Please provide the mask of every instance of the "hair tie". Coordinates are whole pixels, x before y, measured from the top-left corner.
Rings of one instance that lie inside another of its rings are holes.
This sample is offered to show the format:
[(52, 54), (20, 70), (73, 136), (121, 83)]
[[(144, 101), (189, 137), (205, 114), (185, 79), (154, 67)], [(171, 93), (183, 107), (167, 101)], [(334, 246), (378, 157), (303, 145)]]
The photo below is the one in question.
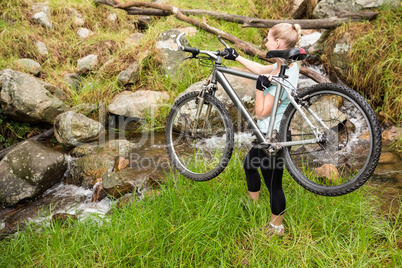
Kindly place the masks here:
[(296, 28), (294, 24), (291, 25), (293, 26), (291, 26), (293, 30), (296, 30)]

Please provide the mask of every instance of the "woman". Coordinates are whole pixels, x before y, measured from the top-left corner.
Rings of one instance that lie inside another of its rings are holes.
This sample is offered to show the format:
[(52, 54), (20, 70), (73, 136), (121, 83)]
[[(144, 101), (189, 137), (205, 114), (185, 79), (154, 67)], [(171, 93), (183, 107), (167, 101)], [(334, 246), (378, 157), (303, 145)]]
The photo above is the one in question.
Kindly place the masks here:
[[(267, 227), (269, 233), (274, 234), (283, 235), (285, 230), (282, 224), (283, 216), (286, 206), (285, 196), (282, 187), (283, 163), (282, 158), (272, 157), (268, 157), (263, 150), (256, 148), (252, 148), (245, 157), (243, 161), (250, 198), (256, 202), (260, 194), (261, 180), (257, 169), (260, 168), (266, 185), (269, 189), (272, 216), (269, 224)], [(270, 86), (270, 79), (279, 73), (282, 62), (278, 60), (274, 65), (263, 65), (241, 57), (233, 48), (227, 48), (226, 50), (229, 54), (226, 59), (237, 61), (253, 73), (260, 74), (257, 81), (256, 88), (257, 87), (255, 108), (257, 120), (257, 124), (262, 133), (266, 133), (269, 125), (269, 118), (273, 105), (276, 86)], [(292, 25), (287, 23), (281, 23), (272, 27), (268, 33), (268, 39), (265, 45), (268, 50), (286, 50), (295, 47), (299, 43), (301, 36), (301, 27), (297, 24)], [(282, 116), (289, 102), (286, 91), (281, 96), (274, 127), (278, 132)], [(292, 63), (286, 73), (290, 77), (287, 79), (296, 89), (299, 75), (299, 68), (297, 64)]]

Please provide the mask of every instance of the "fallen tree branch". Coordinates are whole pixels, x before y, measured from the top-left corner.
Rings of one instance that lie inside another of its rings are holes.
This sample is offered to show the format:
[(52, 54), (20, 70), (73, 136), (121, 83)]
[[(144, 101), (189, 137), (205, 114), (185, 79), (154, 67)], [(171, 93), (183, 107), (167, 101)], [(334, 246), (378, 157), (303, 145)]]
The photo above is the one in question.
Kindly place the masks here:
[(340, 26), (344, 23), (361, 21), (366, 19), (371, 20), (375, 19), (379, 13), (373, 12), (365, 12), (357, 13), (347, 12), (343, 11), (338, 13), (336, 17), (327, 18), (323, 19), (307, 19), (285, 20), (275, 20), (253, 19), (243, 23), (242, 27), (266, 28), (270, 28), (279, 23), (284, 22), (294, 24), (298, 24), (304, 29), (331, 29)]
[[(270, 61), (266, 57), (266, 53), (260, 50), (250, 43), (242, 40), (230, 34), (213, 27), (204, 22), (199, 21), (196, 19), (185, 16), (180, 10), (173, 6), (162, 4), (146, 2), (136, 2), (122, 3), (117, 0), (95, 0), (99, 3), (103, 2), (102, 3), (113, 6), (112, 7), (125, 9), (135, 7), (147, 7), (161, 9), (159, 10), (172, 12), (177, 19), (184, 21), (215, 35), (219, 35), (223, 38), (235, 44), (235, 46), (243, 51), (247, 54), (254, 56), (258, 56), (261, 60)], [(301, 67), (300, 72), (304, 75), (312, 79), (318, 83), (325, 83), (330, 81), (323, 76), (315, 72), (304, 67)]]
[(52, 128), (35, 136), (20, 142), (15, 144), (0, 151), (0, 160), (9, 152), (13, 149), (18, 145), (27, 140), (34, 140), (36, 141), (48, 139), (54, 135), (54, 129)]
[[(270, 28), (274, 25), (282, 22), (294, 24), (300, 24), (303, 29), (330, 29), (338, 27), (344, 23), (365, 20), (372, 20), (377, 17), (378, 13), (374, 12), (354, 12), (340, 11), (336, 13), (336, 17), (321, 19), (310, 19), (288, 20), (268, 20), (244, 16), (230, 14), (213, 11), (201, 10), (194, 10), (176, 9), (186, 16), (191, 15), (208, 16), (213, 18), (241, 24), (243, 24), (242, 27)], [(120, 1), (108, 0), (95, 0), (95, 2), (107, 5), (125, 10), (130, 15), (166, 16), (174, 15), (174, 13), (168, 9), (161, 10), (162, 4), (145, 2), (135, 2), (121, 3)], [(140, 8), (142, 7), (146, 7), (148, 9)]]

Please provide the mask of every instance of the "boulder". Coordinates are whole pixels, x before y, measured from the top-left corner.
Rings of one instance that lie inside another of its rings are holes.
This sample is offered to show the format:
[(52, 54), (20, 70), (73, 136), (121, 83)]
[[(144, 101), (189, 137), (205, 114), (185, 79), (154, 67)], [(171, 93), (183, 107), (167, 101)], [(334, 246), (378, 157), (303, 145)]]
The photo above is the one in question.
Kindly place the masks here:
[[(187, 53), (178, 50), (178, 46), (176, 44), (176, 40), (177, 36), (183, 32), (185, 32), (187, 36), (191, 36), (195, 34), (197, 30), (193, 27), (186, 27), (188, 28), (172, 29), (160, 34), (156, 43), (156, 48), (159, 49), (162, 60), (162, 64), (164, 69), (168, 75), (175, 75), (176, 71), (180, 64), (183, 58), (188, 57)], [(187, 45), (185, 46), (190, 46), (187, 40), (183, 36), (181, 39), (181, 43)]]
[(145, 111), (151, 111), (151, 110), (159, 107), (163, 101), (169, 99), (168, 93), (164, 92), (150, 91), (141, 90), (133, 92), (129, 91), (125, 91), (117, 95), (114, 99), (108, 106), (108, 111), (113, 114), (118, 115), (129, 117), (143, 118)]
[(320, 167), (313, 170), (315, 175), (320, 178), (324, 178), (324, 179), (332, 184), (338, 184), (339, 182), (339, 172), (338, 170), (334, 165), (330, 164), (325, 164)]
[(20, 59), (15, 61), (16, 65), (24, 71), (35, 76), (38, 76), (41, 71), (41, 65), (35, 61), (31, 59), (23, 58), (25, 59)]
[(129, 155), (136, 147), (136, 145), (126, 140), (120, 140), (110, 140), (103, 144), (94, 143), (81, 145), (73, 149), (70, 153), (71, 156), (80, 158), (74, 160), (71, 164), (71, 168), (70, 173), (67, 179), (67, 183), (71, 183), (82, 187), (90, 188), (100, 181), (107, 172), (117, 171), (128, 166), (129, 163), (127, 163)]
[(98, 55), (91, 54), (78, 60), (78, 73), (81, 74), (85, 74), (95, 69), (98, 64)]
[(63, 154), (46, 147), (39, 142), (27, 140), (17, 146), (10, 152), (6, 155), (0, 163), (0, 202), (5, 206), (12, 206), (23, 200), (35, 198), (60, 181), (67, 168), (67, 162)]
[(105, 152), (112, 155), (116, 157), (123, 157), (127, 158), (132, 150), (136, 148), (136, 144), (132, 143), (127, 140), (123, 139), (117, 139), (115, 140), (109, 140), (104, 143), (100, 143), (96, 142), (88, 144), (83, 144), (74, 148), (70, 153), (71, 156), (76, 157), (81, 157), (92, 154), (96, 153)]
[(382, 134), (382, 140), (385, 142), (393, 142), (397, 140), (401, 140), (402, 138), (402, 128), (400, 127), (394, 126), (390, 128), (383, 131)]
[(53, 28), (50, 16), (51, 14), (51, 10), (46, 4), (42, 3), (37, 3), (32, 6), (32, 10), (35, 12), (33, 16), (32, 17), (32, 21), (46, 28), (51, 29)]
[(76, 73), (68, 73), (70, 74), (66, 74), (63, 78), (66, 83), (77, 91), (81, 88), (81, 86), (82, 80), (80, 75)]
[(105, 135), (105, 130), (102, 124), (83, 115), (72, 111), (68, 111), (59, 115), (55, 120), (54, 125), (54, 130), (55, 136), (60, 143), (67, 145), (73, 146), (77, 146), (85, 142), (91, 141), (97, 139), (101, 135)]
[(104, 174), (102, 179), (103, 189), (107, 195), (113, 196), (113, 197), (117, 198), (129, 193), (136, 191), (140, 192), (144, 188), (148, 188), (149, 180), (150, 175), (139, 174), (137, 170), (131, 168), (127, 168), (114, 173), (110, 172)]
[(124, 86), (124, 85), (131, 84), (135, 83), (139, 77), (139, 64), (136, 62), (135, 62), (131, 65), (125, 70), (120, 73), (117, 79), (120, 84)]
[(106, 152), (98, 152), (100, 153), (90, 154), (75, 160), (71, 162), (70, 171), (66, 179), (66, 183), (75, 185), (83, 187), (87, 189), (92, 189), (95, 184), (102, 179), (103, 175), (107, 172), (111, 172), (113, 170), (115, 163), (115, 156), (110, 154)]
[(4, 114), (17, 121), (32, 123), (40, 123), (44, 122), (53, 123), (57, 115), (67, 110), (67, 106), (57, 98), (53, 96), (49, 90), (54, 90), (56, 87), (26, 74), (9, 69), (0, 70), (0, 101)]
[(378, 8), (384, 5), (390, 4), (395, 7), (399, 5), (400, 1), (398, 0), (323, 0), (318, 3), (313, 12), (313, 16), (316, 18), (323, 18), (334, 17), (338, 11), (343, 11), (356, 12), (361, 11), (368, 8)]
[(291, 17), (294, 19), (303, 19), (306, 14), (306, 13), (308, 10), (309, 5), (313, 5), (312, 0), (294, 0), (293, 3), (292, 7), (290, 11)]

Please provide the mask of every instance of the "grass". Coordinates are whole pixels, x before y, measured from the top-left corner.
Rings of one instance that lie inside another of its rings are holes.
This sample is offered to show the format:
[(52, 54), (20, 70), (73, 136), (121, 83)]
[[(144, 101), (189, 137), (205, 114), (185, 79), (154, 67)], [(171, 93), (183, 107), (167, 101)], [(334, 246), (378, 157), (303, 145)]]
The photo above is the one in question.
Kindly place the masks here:
[(402, 121), (402, 79), (401, 75), (402, 69), (402, 56), (400, 48), (401, 47), (402, 33), (400, 29), (402, 24), (402, 7), (391, 9), (384, 6), (377, 19), (371, 22), (363, 22), (348, 24), (338, 28), (332, 32), (327, 44), (331, 50), (335, 44), (336, 39), (342, 36), (346, 32), (350, 33), (351, 43), (351, 48), (348, 53), (349, 63), (349, 69), (346, 79), (352, 85), (354, 89), (362, 93), (368, 100), (385, 122), (390, 122), (400, 124)]
[[(115, 208), (101, 220), (95, 216), (89, 219), (77, 221), (69, 228), (44, 223), (40, 225), (31, 224), (13, 238), (0, 241), (0, 267), (30, 267), (35, 266), (74, 267), (114, 267), (118, 266), (153, 267), (268, 267), (272, 266), (297, 267), (401, 267), (401, 213), (390, 219), (382, 215), (368, 186), (345, 196), (333, 198), (317, 196), (304, 190), (285, 173), (284, 183), (287, 199), (287, 208), (285, 220), (287, 236), (268, 238), (258, 228), (266, 224), (270, 216), (269, 197), (267, 190), (263, 188), (260, 207), (242, 202), (246, 195), (246, 186), (238, 152), (221, 176), (211, 181), (202, 183), (192, 182), (172, 172), (160, 190), (160, 196), (146, 196), (144, 200), (121, 209)], [(0, 68), (16, 68), (14, 59), (29, 57), (42, 64), (42, 73), (40, 78), (61, 88), (71, 97), (66, 103), (71, 106), (89, 102), (96, 104), (105, 99), (107, 103), (119, 92), (126, 90), (150, 89), (168, 92), (173, 99), (190, 85), (205, 78), (209, 72), (208, 68), (200, 68), (196, 62), (186, 62), (175, 77), (164, 77), (155, 48), (155, 40), (161, 32), (177, 27), (189, 27), (186, 23), (179, 21), (172, 17), (153, 19), (143, 40), (135, 47), (126, 47), (123, 42), (129, 34), (138, 30), (130, 17), (123, 11), (95, 5), (91, 0), (48, 1), (52, 9), (54, 29), (50, 31), (33, 25), (29, 19), (32, 14), (30, 6), (33, 1), (17, 0), (0, 2)], [(180, 8), (202, 8), (235, 14), (267, 18), (278, 18), (286, 14), (286, 7), (280, 6), (287, 1), (262, 1), (238, 0), (230, 3), (219, 1), (185, 1), (173, 0), (168, 2)], [(104, 71), (91, 74), (83, 78), (83, 89), (77, 92), (67, 86), (62, 79), (64, 75), (75, 71), (78, 58), (98, 52), (101, 64), (113, 60)], [(243, 28), (239, 25), (207, 18), (207, 23), (254, 44), (262, 44), (266, 34), (265, 30)], [(397, 24), (401, 14), (383, 11), (378, 23), (374, 21), (364, 25), (375, 32), (371, 36), (382, 36), (381, 27), (389, 28), (386, 36), (393, 32), (398, 38)], [(115, 80), (117, 75), (135, 60), (141, 61), (141, 75), (136, 84), (125, 87), (118, 85)], [(96, 34), (83, 42), (76, 35), (77, 26), (72, 25), (70, 11), (71, 6), (85, 16), (86, 26)], [(200, 30), (194, 36), (188, 38), (191, 44), (202, 49), (223, 49), (215, 36)], [(169, 102), (162, 110), (147, 117), (150, 123), (143, 130), (157, 129), (162, 130), (168, 110)], [(380, 85), (381, 92), (388, 92), (388, 100), (400, 101), (392, 90), (399, 80), (392, 71), (384, 78), (389, 78), (390, 84), (383, 80)], [(40, 56), (34, 48), (36, 39), (47, 44), (50, 56)], [(115, 11), (118, 17), (117, 23), (109, 23), (105, 17)], [(384, 102), (377, 110), (392, 108), (387, 114), (392, 115), (393, 107)], [(363, 49), (357, 47), (358, 55), (363, 55)], [(400, 43), (391, 42), (394, 48)], [(366, 40), (361, 47), (371, 42)], [(147, 49), (150, 53), (143, 58)]]
[(339, 197), (322, 197), (307, 192), (298, 185), (285, 172), (284, 187), (288, 203), (284, 223), (287, 234), (283, 237), (267, 237), (259, 228), (267, 224), (270, 217), (269, 196), (264, 185), (259, 206), (242, 201), (246, 196), (246, 185), (242, 168), (240, 152), (236, 151), (227, 169), (216, 179), (206, 182), (193, 182), (173, 172), (169, 172), (166, 184), (162, 185), (158, 195), (147, 196), (141, 201), (136, 201), (122, 208), (115, 208), (102, 219), (95, 217), (75, 222), (69, 227), (44, 223), (38, 226), (32, 224), (24, 231), (20, 232), (13, 238), (0, 241), (0, 267), (30, 267), (34, 266), (61, 267), (245, 267), (397, 267), (402, 265), (401, 236), (401, 212), (392, 219), (382, 216), (375, 199), (369, 192), (369, 187), (365, 186), (353, 193)]

